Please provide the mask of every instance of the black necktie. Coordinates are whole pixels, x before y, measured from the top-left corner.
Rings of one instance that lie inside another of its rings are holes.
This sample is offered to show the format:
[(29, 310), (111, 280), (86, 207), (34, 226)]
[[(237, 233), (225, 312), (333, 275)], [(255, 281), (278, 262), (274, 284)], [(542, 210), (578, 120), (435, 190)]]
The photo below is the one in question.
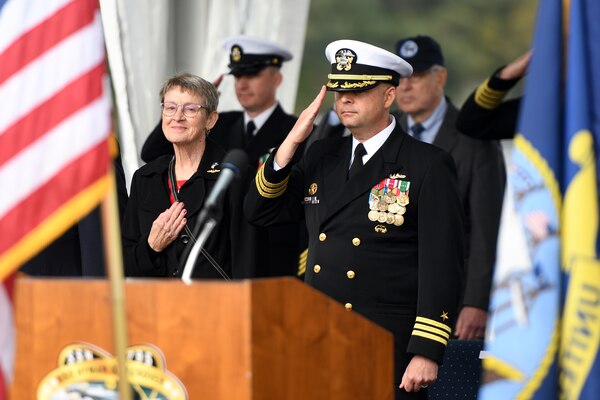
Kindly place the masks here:
[(422, 132), (425, 130), (424, 126), (418, 122), (411, 127), (412, 134), (413, 132), (413, 137), (419, 140), (422, 140), (421, 137)]
[(247, 123), (244, 140), (245, 142), (245, 146), (247, 146), (253, 138), (256, 127), (255, 123), (251, 120)]
[(354, 158), (350, 168), (348, 172), (348, 179), (349, 179), (355, 175), (360, 169), (363, 165), (363, 157), (366, 153), (366, 151), (363, 144), (359, 143), (355, 149), (354, 154)]

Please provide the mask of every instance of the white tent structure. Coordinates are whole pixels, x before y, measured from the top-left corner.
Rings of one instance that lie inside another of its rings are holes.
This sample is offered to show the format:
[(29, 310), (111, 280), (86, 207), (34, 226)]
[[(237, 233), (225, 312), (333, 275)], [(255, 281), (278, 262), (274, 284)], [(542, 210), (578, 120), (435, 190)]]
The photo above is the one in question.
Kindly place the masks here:
[[(164, 80), (177, 72), (186, 71), (194, 73), (212, 82), (220, 75), (227, 72), (228, 52), (222, 48), (223, 40), (229, 36), (242, 34), (269, 39), (288, 48), (295, 57), (283, 66), (284, 80), (278, 92), (278, 98), (286, 112), (293, 112), (303, 51), (310, 0), (285, 1), (279, 0), (100, 0), (110, 70), (114, 91), (121, 150), (128, 186), (134, 171), (140, 166), (139, 153), (146, 138), (160, 118), (158, 93)], [(226, 76), (219, 88), (221, 93), (219, 111), (242, 109), (235, 97), (232, 77)]]

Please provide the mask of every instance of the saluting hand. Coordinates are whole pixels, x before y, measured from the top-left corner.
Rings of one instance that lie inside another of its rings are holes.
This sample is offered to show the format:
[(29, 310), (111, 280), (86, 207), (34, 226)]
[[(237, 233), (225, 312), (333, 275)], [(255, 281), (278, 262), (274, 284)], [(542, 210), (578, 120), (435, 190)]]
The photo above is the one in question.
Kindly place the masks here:
[(307, 108), (301, 113), (296, 123), (279, 148), (275, 156), (275, 162), (282, 168), (286, 166), (290, 161), (299, 145), (309, 136), (313, 129), (313, 125), (326, 94), (326, 89), (323, 85), (320, 92)]
[(436, 362), (430, 359), (420, 355), (415, 355), (409, 363), (402, 378), (402, 381), (399, 387), (409, 392), (417, 392), (431, 384), (437, 380), (438, 366)]
[(184, 217), (187, 211), (184, 208), (184, 204), (181, 202), (174, 202), (171, 207), (159, 215), (153, 223), (149, 234), (148, 241), (149, 246), (156, 252), (161, 252), (174, 241), (176, 240), (180, 232), (185, 226), (187, 221)]
[(521, 78), (525, 75), (532, 55), (532, 50), (529, 50), (524, 54), (519, 57), (507, 65), (498, 73), (498, 77), (505, 80), (510, 80), (514, 79)]

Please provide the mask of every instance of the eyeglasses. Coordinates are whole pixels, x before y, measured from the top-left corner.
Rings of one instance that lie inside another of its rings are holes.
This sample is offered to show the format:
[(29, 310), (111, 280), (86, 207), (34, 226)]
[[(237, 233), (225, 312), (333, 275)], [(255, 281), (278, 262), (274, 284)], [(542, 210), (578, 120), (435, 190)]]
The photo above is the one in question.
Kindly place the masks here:
[(206, 109), (206, 106), (198, 104), (192, 103), (178, 104), (170, 102), (161, 103), (162, 111), (163, 115), (170, 117), (176, 114), (179, 107), (182, 107), (182, 111), (184, 116), (189, 118), (193, 118), (198, 114), (199, 110), (203, 108)]

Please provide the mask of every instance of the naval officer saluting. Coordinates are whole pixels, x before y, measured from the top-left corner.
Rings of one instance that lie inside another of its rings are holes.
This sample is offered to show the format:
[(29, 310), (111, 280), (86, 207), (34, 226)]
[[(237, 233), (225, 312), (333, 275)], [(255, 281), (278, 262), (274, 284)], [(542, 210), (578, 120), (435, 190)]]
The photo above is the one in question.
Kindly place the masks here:
[(351, 132), (352, 136), (317, 140), (298, 163), (293, 162), (296, 151), (308, 136), (326, 93), (325, 88), (302, 114), (279, 148), (275, 150), (260, 170), (246, 198), (245, 213), (252, 223), (267, 225), (305, 218), (309, 236), (306, 283), (339, 301), (349, 311), (357, 312), (394, 333), (396, 399), (427, 399), (427, 385), (435, 381), (456, 316), (463, 258), (463, 220), (454, 162), (447, 152), (412, 138), (399, 127), (390, 112), (400, 78), (411, 75), (412, 67), (401, 58), (380, 48), (359, 41), (339, 40), (327, 45), (326, 56), (332, 66), (326, 88), (335, 92), (334, 107), (342, 123)]

